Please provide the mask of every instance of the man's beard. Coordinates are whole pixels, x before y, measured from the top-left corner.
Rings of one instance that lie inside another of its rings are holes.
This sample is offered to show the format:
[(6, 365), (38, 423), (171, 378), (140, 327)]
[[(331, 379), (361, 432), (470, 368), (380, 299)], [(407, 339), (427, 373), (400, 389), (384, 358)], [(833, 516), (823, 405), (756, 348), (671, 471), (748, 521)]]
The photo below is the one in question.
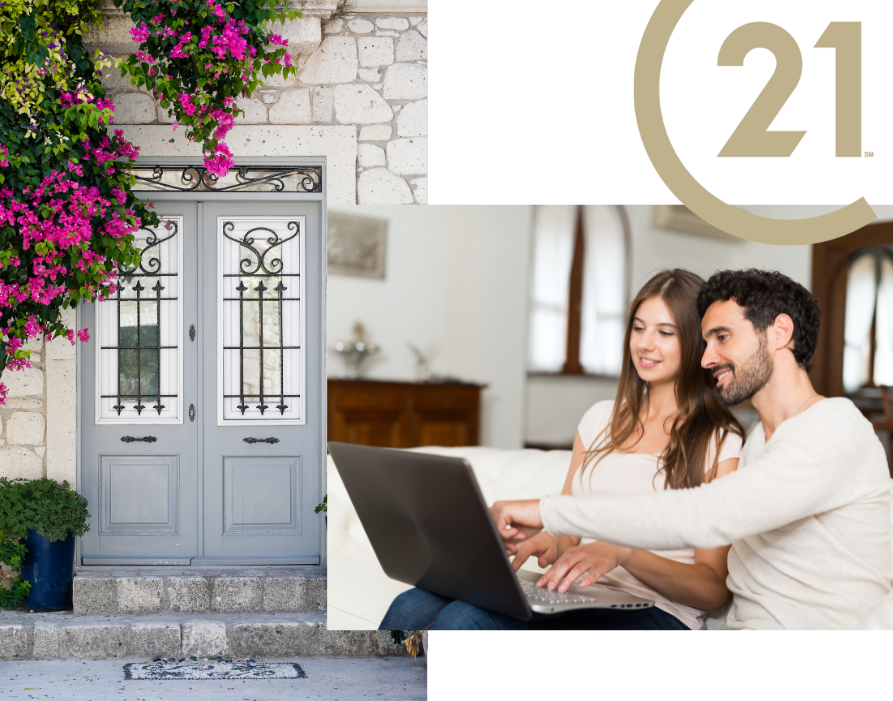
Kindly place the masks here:
[(751, 398), (767, 384), (771, 377), (774, 369), (774, 365), (768, 351), (768, 345), (766, 337), (761, 335), (758, 349), (737, 370), (731, 363), (713, 368), (714, 373), (727, 368), (732, 372), (731, 378), (722, 386), (718, 387), (721, 402), (726, 406), (733, 406)]

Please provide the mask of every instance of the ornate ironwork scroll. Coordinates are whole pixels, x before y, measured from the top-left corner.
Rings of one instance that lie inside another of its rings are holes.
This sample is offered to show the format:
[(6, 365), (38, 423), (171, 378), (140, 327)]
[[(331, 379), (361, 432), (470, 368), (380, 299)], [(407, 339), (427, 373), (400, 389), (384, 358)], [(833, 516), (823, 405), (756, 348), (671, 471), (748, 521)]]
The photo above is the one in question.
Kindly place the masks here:
[(217, 192), (250, 191), (255, 192), (291, 192), (314, 193), (323, 192), (322, 166), (287, 167), (283, 166), (239, 166), (231, 170), (227, 177), (221, 178), (211, 173), (204, 166), (184, 165), (136, 165), (129, 171), (136, 179), (134, 191)]
[(234, 221), (225, 221), (222, 226), (223, 237), (239, 245), (238, 272), (223, 272), (223, 278), (238, 278), (238, 284), (233, 289), (239, 296), (223, 296), (223, 303), (238, 303), (238, 345), (224, 345), (225, 365), (229, 366), (235, 353), (239, 357), (238, 393), (224, 393), (224, 399), (239, 399), (236, 407), (243, 417), (252, 408), (259, 411), (261, 418), (270, 407), (268, 403), (278, 399), (279, 416), (284, 416), (289, 406), (287, 400), (300, 398), (300, 394), (287, 391), (285, 380), (287, 359), (290, 353), (300, 351), (301, 345), (286, 342), (285, 317), (298, 318), (300, 295), (284, 296), (290, 286), (299, 284), (300, 270), (296, 265), (293, 272), (285, 272), (282, 258), (283, 246), (300, 235), (299, 221), (287, 221), (286, 226), (289, 233), (280, 233), (266, 226), (256, 226), (236, 236)]
[[(117, 379), (115, 394), (100, 394), (101, 398), (112, 398), (117, 400), (113, 407), (119, 416), (126, 407), (125, 402), (135, 401), (132, 407), (139, 416), (146, 407), (145, 401), (154, 401), (153, 407), (160, 416), (165, 406), (161, 400), (175, 398), (177, 394), (166, 394), (161, 391), (162, 351), (177, 351), (177, 346), (161, 345), (161, 302), (177, 302), (178, 296), (161, 296), (166, 287), (162, 282), (165, 278), (176, 278), (178, 272), (161, 272), (160, 245), (178, 235), (180, 226), (176, 220), (165, 220), (163, 225), (168, 235), (143, 227), (148, 233), (139, 264), (133, 268), (121, 267), (115, 296), (105, 303), (116, 303), (117, 345), (99, 347), (117, 353)], [(122, 304), (135, 303), (136, 313), (136, 326), (122, 325)], [(146, 319), (142, 312), (143, 305), (155, 305), (155, 314)], [(129, 285), (135, 296), (126, 296)], [(142, 285), (144, 278), (151, 287)], [(148, 289), (155, 294), (143, 294)]]

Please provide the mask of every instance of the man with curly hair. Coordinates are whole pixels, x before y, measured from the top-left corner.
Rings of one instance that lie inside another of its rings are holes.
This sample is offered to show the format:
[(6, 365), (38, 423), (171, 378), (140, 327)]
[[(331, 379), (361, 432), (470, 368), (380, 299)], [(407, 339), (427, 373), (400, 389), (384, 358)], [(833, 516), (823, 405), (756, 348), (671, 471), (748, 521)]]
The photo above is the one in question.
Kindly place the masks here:
[[(692, 490), (666, 490), (644, 495), (579, 498), (559, 496), (516, 502), (497, 502), (491, 509), (504, 539), (515, 542), (544, 527), (549, 533), (588, 537), (632, 547), (665, 550), (685, 547), (710, 548), (730, 544), (728, 586), (734, 597), (727, 619), (728, 628), (857, 628), (867, 615), (891, 590), (893, 528), (891, 524), (891, 483), (884, 449), (867, 420), (847, 398), (824, 398), (815, 391), (808, 376), (818, 337), (820, 310), (808, 290), (781, 273), (753, 270), (717, 272), (708, 280), (697, 299), (706, 347), (701, 364), (714, 376), (722, 402), (731, 406), (750, 398), (760, 418), (748, 433), (737, 472)], [(554, 573), (551, 581), (563, 588), (582, 574), (577, 567)], [(593, 574), (600, 576), (617, 565), (607, 560)]]

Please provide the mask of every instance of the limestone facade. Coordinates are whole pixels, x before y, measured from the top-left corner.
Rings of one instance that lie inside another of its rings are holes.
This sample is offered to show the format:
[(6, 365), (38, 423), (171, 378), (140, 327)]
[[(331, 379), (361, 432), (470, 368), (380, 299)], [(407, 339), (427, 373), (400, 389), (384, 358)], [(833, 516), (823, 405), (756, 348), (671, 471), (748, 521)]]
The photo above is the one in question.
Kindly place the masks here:
[[(237, 127), (226, 140), (235, 156), (326, 156), (329, 204), (427, 204), (427, 0), (309, 0), (288, 5), (303, 8), (302, 18), (275, 28), (289, 40), (289, 49), (300, 73), (286, 80), (274, 76), (248, 100), (238, 101), (245, 115), (236, 120)], [(116, 108), (115, 128), (122, 128), (144, 156), (200, 156), (200, 148), (171, 128), (172, 118), (145, 90), (139, 90), (112, 68), (103, 83)], [(129, 36), (130, 20), (110, 6), (106, 10), (106, 29), (86, 37), (92, 46), (123, 56), (135, 48)]]

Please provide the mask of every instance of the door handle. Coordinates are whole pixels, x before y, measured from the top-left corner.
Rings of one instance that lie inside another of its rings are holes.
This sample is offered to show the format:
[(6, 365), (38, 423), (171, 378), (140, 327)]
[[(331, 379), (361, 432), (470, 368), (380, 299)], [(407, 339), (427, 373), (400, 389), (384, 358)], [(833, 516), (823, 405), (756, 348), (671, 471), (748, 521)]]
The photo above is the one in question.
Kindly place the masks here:
[(242, 440), (247, 443), (251, 444), (258, 443), (265, 443), (274, 444), (279, 442), (279, 438), (272, 437), (264, 439), (260, 439), (251, 437), (247, 437)]
[(190, 404), (188, 413), (190, 422), (194, 422), (195, 418), (195, 408), (194, 404)]
[(153, 443), (157, 441), (157, 438), (153, 436), (149, 436), (138, 438), (130, 436), (125, 436), (121, 438), (121, 441), (127, 443), (138, 442), (142, 442)]

